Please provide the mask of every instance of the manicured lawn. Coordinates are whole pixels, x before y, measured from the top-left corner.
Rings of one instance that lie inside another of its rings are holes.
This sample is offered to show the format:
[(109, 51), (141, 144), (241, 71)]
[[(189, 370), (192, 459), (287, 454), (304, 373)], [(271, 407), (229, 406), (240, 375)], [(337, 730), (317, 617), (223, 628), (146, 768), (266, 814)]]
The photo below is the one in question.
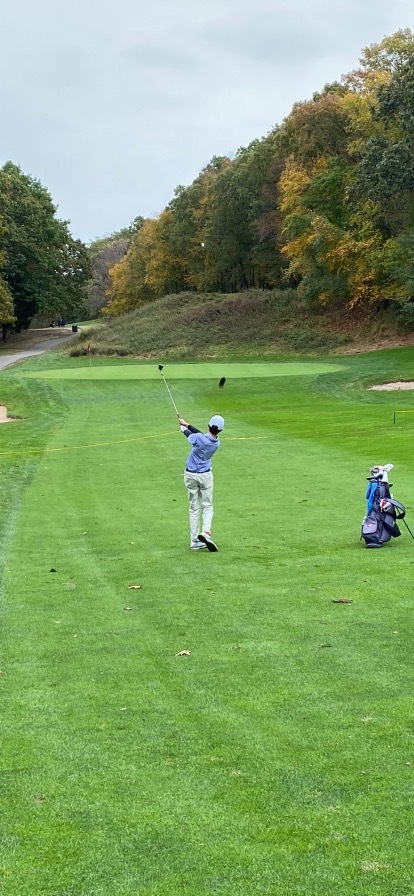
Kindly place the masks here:
[[(414, 889), (411, 854), (413, 773), (413, 633), (412, 610), (414, 543), (407, 533), (381, 551), (367, 551), (359, 541), (366, 477), (373, 463), (395, 462), (394, 495), (408, 507), (408, 522), (414, 523), (413, 414), (393, 425), (393, 409), (412, 409), (414, 395), (368, 392), (367, 384), (413, 376), (414, 350), (399, 350), (293, 367), (260, 366), (213, 364), (166, 365), (164, 371), (182, 415), (202, 427), (213, 412), (223, 413), (227, 426), (214, 464), (217, 554), (188, 551), (187, 507), (182, 477), (187, 447), (156, 365), (95, 362), (90, 377), (86, 358), (42, 357), (1, 375), (1, 398), (11, 412), (24, 418), (1, 428), (2, 567), (0, 692), (2, 705), (0, 884), (1, 896), (249, 896), (253, 894), (305, 896), (408, 896)], [(228, 377), (224, 390), (217, 387), (220, 376)]]
[[(226, 379), (283, 377), (302, 376), (314, 376), (319, 374), (335, 372), (344, 369), (340, 363), (311, 361), (302, 362), (261, 362), (255, 363), (227, 362), (173, 363), (166, 366), (163, 371), (164, 377), (171, 379), (199, 380), (212, 379), (217, 382), (224, 375)], [(94, 359), (91, 364), (83, 358), (76, 366), (43, 369), (41, 376), (47, 379), (128, 380), (132, 379), (160, 381), (160, 372), (157, 364), (131, 361), (105, 363), (102, 359)], [(39, 377), (39, 371), (28, 375)]]

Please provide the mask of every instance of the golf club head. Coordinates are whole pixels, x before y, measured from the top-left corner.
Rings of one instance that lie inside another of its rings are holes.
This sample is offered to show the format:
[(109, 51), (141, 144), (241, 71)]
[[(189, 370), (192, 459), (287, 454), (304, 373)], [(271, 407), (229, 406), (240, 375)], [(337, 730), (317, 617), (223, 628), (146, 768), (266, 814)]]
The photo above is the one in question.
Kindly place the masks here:
[(222, 377), (219, 382), (219, 384), (218, 384), (220, 388), (223, 388), (225, 384), (226, 380), (226, 378), (224, 377)]
[(164, 365), (160, 364), (158, 366), (159, 371), (162, 372), (163, 368), (163, 366)]

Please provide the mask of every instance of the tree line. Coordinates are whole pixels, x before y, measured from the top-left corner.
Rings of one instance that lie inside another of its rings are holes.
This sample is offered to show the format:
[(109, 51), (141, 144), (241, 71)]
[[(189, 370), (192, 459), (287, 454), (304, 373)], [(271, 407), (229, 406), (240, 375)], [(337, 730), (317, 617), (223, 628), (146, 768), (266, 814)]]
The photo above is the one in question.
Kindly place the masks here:
[(36, 179), (23, 173), (20, 167), (8, 161), (0, 170), (0, 325), (18, 330), (28, 327), (35, 315), (55, 317), (76, 318), (87, 313), (87, 286), (90, 280), (92, 269), (88, 250), (82, 242), (73, 238), (69, 230), (68, 222), (59, 219), (56, 214), (57, 210), (47, 189)]
[(200, 292), (234, 292), (242, 290), (295, 287), (310, 301), (343, 303), (351, 307), (359, 303), (396, 302), (409, 310), (414, 288), (414, 35), (408, 27), (363, 50), (359, 67), (308, 100), (296, 103), (283, 123), (265, 136), (238, 150), (234, 158), (214, 157), (189, 186), (178, 186), (171, 201), (157, 218), (135, 218), (134, 226), (105, 245), (106, 259), (100, 256), (105, 284), (98, 294), (105, 314), (118, 315), (163, 295), (189, 290)]
[(359, 67), (314, 95), (310, 100), (295, 103), (288, 117), (265, 136), (238, 150), (234, 158), (214, 156), (189, 186), (178, 186), (169, 204), (156, 219), (138, 216), (130, 226), (87, 246), (72, 237), (67, 221), (60, 220), (47, 188), (9, 161), (0, 170), (0, 323), (19, 329), (28, 326), (34, 316), (74, 318), (101, 311), (116, 316), (161, 296), (185, 291), (230, 293), (250, 289), (296, 288), (307, 300), (323, 303), (339, 302), (351, 307), (359, 303), (396, 303), (414, 323), (414, 34), (408, 27), (363, 50)]

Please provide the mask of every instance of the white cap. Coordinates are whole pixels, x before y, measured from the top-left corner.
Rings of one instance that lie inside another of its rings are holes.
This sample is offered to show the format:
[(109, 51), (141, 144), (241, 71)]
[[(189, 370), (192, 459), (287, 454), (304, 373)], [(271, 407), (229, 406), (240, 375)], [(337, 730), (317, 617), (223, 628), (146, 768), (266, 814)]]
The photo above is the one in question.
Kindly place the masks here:
[(209, 427), (217, 427), (217, 431), (222, 431), (224, 428), (224, 420), (222, 416), (218, 415), (213, 415), (215, 416), (212, 416), (208, 423)]

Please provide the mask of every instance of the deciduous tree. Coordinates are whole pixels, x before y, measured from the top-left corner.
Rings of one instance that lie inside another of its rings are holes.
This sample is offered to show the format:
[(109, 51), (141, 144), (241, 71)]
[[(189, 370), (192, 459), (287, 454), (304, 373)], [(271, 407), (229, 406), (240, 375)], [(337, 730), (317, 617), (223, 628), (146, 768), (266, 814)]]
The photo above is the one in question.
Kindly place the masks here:
[(3, 229), (0, 235), (0, 248), (5, 254), (2, 276), (12, 296), (17, 329), (28, 325), (36, 312), (45, 313), (56, 311), (57, 297), (59, 301), (59, 313), (67, 316), (75, 305), (83, 305), (85, 285), (90, 273), (89, 263), (79, 241), (74, 241), (69, 231), (67, 222), (59, 220), (56, 216), (56, 208), (48, 191), (36, 179), (24, 174), (18, 166), (8, 161), (0, 170), (0, 217), (3, 222)]

